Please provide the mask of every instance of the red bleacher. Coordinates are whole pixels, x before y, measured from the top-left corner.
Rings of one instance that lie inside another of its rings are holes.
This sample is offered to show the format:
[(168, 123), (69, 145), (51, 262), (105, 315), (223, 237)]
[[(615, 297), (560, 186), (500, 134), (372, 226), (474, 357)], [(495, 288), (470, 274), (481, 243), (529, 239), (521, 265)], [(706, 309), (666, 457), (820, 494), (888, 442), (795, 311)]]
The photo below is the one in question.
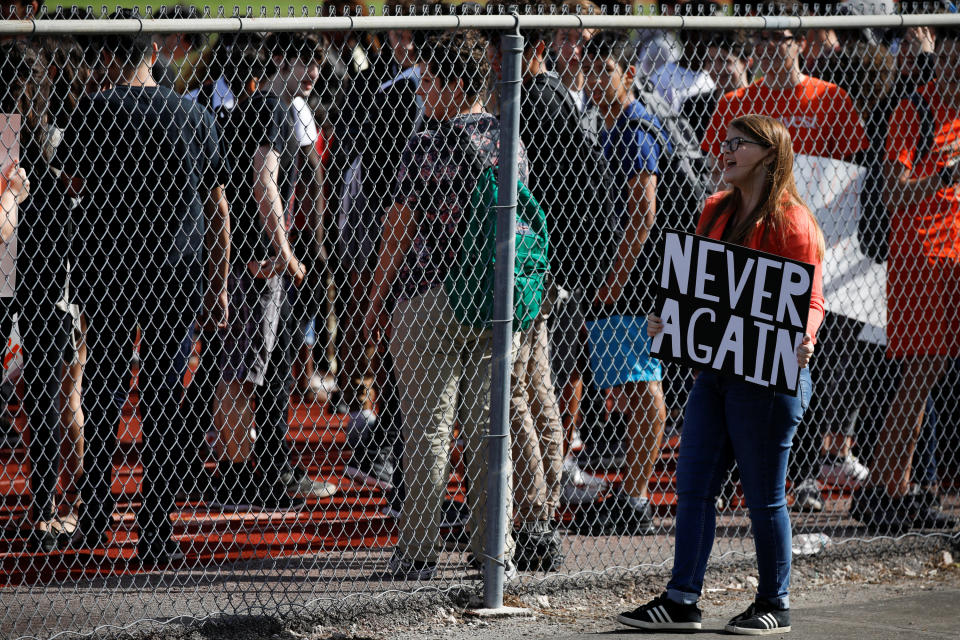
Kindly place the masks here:
[[(339, 484), (340, 490), (333, 498), (309, 501), (304, 509), (296, 512), (224, 512), (210, 509), (202, 502), (180, 502), (174, 515), (175, 535), (192, 565), (213, 565), (244, 559), (287, 556), (336, 549), (388, 547), (395, 542), (394, 519), (381, 513), (387, 502), (381, 492), (350, 480), (343, 475), (343, 467), (351, 453), (346, 447), (344, 416), (330, 414), (323, 403), (303, 404), (294, 398), (289, 411), (290, 427), (288, 437), (298, 462), (306, 466), (311, 476)], [(113, 494), (119, 499), (107, 550), (92, 552), (59, 551), (51, 554), (36, 554), (26, 551), (25, 528), (29, 497), (29, 459), (26, 446), (0, 448), (0, 532), (0, 586), (49, 582), (100, 574), (137, 572), (142, 570), (133, 558), (137, 535), (134, 513), (139, 506), (139, 489), (142, 471), (139, 461), (140, 423), (136, 409), (138, 397), (135, 381), (119, 424), (120, 444), (114, 460)], [(679, 439), (673, 436), (665, 444), (652, 488), (652, 499), (661, 515), (669, 515), (675, 505), (673, 472)], [(463, 501), (458, 452), (454, 451), (455, 472), (451, 476), (448, 492), (450, 499)], [(10, 407), (24, 444), (29, 436), (25, 417), (18, 407)], [(613, 485), (620, 481), (618, 474), (607, 474)], [(559, 517), (568, 521), (572, 514), (563, 512)]]

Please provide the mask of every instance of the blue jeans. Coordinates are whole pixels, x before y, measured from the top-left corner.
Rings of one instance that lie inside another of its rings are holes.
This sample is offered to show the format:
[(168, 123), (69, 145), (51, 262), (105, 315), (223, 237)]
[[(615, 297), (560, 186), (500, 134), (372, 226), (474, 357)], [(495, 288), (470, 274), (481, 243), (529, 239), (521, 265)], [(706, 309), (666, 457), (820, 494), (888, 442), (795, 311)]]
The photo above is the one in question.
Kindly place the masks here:
[(797, 397), (778, 393), (710, 371), (699, 374), (687, 402), (677, 472), (678, 499), (674, 565), (667, 592), (672, 601), (695, 604), (702, 590), (704, 574), (715, 536), (715, 501), (727, 472), (731, 456), (737, 462), (750, 515), (759, 571), (758, 597), (782, 608), (789, 608), (789, 588), (791, 565), (791, 529), (785, 494), (786, 474), (793, 437), (810, 400), (812, 387), (809, 368), (801, 371)]

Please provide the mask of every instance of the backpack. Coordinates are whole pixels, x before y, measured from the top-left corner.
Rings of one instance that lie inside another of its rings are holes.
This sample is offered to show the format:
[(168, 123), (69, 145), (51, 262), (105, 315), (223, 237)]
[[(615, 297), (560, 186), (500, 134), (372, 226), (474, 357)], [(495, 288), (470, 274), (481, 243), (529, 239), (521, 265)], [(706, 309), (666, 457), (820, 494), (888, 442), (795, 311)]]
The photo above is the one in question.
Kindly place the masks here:
[[(867, 155), (867, 168), (860, 196), (861, 211), (857, 227), (857, 236), (862, 253), (877, 263), (883, 263), (889, 255), (890, 214), (885, 195), (885, 178), (883, 166), (884, 150), (891, 115), (900, 102), (900, 98), (886, 101), (878, 107), (876, 117), (881, 119), (871, 140), (870, 151)], [(908, 98), (917, 112), (920, 122), (916, 154), (917, 159), (923, 158), (933, 147), (935, 130), (934, 117), (931, 106), (919, 92), (913, 91)]]
[(652, 88), (647, 80), (638, 85), (638, 99), (650, 114), (656, 117), (660, 124), (659, 128), (651, 120), (639, 119), (631, 120), (632, 126), (640, 127), (657, 140), (661, 150), (658, 166), (659, 177), (657, 191), (657, 226), (663, 229), (670, 229), (692, 233), (707, 198), (712, 191), (711, 178), (706, 157), (702, 151), (692, 127), (669, 103)]
[(568, 126), (559, 126), (557, 135), (568, 133), (561, 152), (570, 161), (569, 168), (574, 175), (566, 174), (567, 167), (557, 167), (559, 174), (549, 177), (537, 176), (552, 192), (556, 204), (547, 207), (552, 238), (551, 272), (557, 285), (567, 290), (582, 290), (587, 300), (592, 300), (610, 270), (621, 235), (615, 203), (617, 185), (614, 173), (599, 141), (600, 119), (596, 109), (581, 110), (559, 78), (553, 74), (539, 74), (525, 90), (527, 104), (536, 110), (538, 105), (550, 104), (548, 96), (538, 102), (536, 95), (553, 92), (562, 97), (564, 111), (558, 115)]
[[(478, 153), (465, 135), (461, 135), (462, 145), (457, 147), (465, 149), (475, 173), (479, 170), (479, 177), (471, 193), (470, 207), (459, 223), (461, 246), (455, 263), (448, 272), (444, 282), (444, 288), (455, 317), (460, 324), (481, 329), (489, 328), (493, 319), (498, 187), (495, 167), (490, 162), (481, 162)], [(516, 214), (513, 330), (518, 331), (528, 330), (539, 313), (546, 293), (546, 278), (549, 271), (548, 240), (546, 216), (525, 185), (519, 180)]]

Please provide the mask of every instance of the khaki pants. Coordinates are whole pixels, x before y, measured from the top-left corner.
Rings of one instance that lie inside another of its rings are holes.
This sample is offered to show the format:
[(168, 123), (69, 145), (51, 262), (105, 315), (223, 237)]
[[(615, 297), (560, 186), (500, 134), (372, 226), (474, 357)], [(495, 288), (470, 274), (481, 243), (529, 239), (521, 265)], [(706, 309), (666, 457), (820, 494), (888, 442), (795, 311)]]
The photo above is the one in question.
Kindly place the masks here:
[[(404, 425), (404, 479), (407, 490), (399, 525), (398, 549), (407, 560), (436, 562), (444, 545), (440, 539), (441, 508), (450, 473), (450, 446), (454, 423), (458, 422), (465, 443), (469, 484), (468, 502), (471, 510), (471, 549), (479, 558), (484, 546), (487, 451), (485, 436), (489, 429), (491, 333), (463, 326), (456, 323), (442, 286), (397, 304), (392, 316), (393, 333), (390, 348), (394, 361)], [(507, 526), (505, 560), (513, 557), (512, 527)], [(507, 496), (511, 495), (509, 447), (506, 464)], [(507, 522), (512, 523), (512, 507), (507, 501)]]
[(552, 379), (547, 322), (550, 309), (545, 307), (532, 326), (521, 335), (520, 346), (514, 364), (511, 385), (511, 425), (513, 442), (514, 474), (514, 494), (519, 522), (553, 521), (561, 495), (562, 451), (563, 432), (557, 399)]

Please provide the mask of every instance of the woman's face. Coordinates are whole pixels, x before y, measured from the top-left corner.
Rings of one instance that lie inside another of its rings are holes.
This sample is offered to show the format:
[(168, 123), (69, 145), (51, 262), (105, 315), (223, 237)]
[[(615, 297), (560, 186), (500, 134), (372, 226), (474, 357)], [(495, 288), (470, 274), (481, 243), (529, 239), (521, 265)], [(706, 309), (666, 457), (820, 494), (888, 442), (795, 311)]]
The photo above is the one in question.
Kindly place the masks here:
[(750, 135), (732, 126), (727, 128), (727, 137), (721, 145), (723, 165), (723, 181), (729, 185), (742, 188), (755, 186), (759, 181), (764, 179), (767, 171), (766, 165), (773, 154), (773, 150)]

